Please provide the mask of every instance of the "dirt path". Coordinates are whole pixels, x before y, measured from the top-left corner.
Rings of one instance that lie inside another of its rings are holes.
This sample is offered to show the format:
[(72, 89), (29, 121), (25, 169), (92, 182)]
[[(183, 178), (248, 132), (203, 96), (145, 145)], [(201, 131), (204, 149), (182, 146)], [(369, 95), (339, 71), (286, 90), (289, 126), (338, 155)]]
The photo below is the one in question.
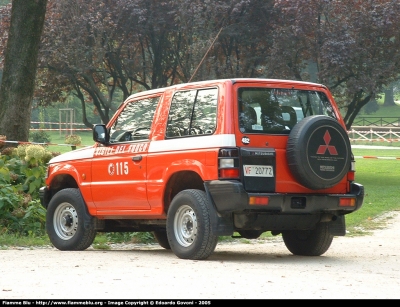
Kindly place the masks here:
[(396, 213), (388, 222), (386, 229), (375, 231), (373, 235), (361, 237), (337, 237), (326, 254), (320, 257), (302, 257), (290, 255), (280, 238), (261, 242), (255, 240), (250, 244), (223, 243), (218, 245), (213, 255), (205, 261), (180, 260), (171, 251), (165, 250), (156, 245), (131, 245), (108, 251), (88, 250), (81, 252), (62, 252), (52, 248), (42, 249), (16, 249), (0, 251), (0, 299), (301, 299), (345, 299), (349, 298), (366, 299), (400, 299), (400, 214)]

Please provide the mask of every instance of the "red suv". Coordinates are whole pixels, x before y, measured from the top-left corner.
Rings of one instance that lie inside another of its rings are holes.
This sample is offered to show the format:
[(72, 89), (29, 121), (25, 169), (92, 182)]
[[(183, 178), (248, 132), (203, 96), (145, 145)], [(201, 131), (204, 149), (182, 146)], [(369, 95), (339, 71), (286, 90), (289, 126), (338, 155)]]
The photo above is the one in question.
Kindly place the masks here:
[(52, 244), (60, 250), (84, 250), (92, 244), (97, 232), (152, 232), (159, 244), (184, 259), (205, 259), (213, 253), (220, 236), (232, 236), (253, 239), (268, 231), (275, 235), (281, 234), (288, 250), (295, 255), (317, 256), (327, 252), (334, 236), (345, 236), (345, 216), (357, 210), (363, 205), (364, 187), (355, 182), (355, 163), (344, 122), (329, 90), (320, 84), (284, 80), (256, 79), (224, 79), (184, 84), (133, 94), (122, 104), (108, 125), (95, 125), (93, 129), (94, 145), (55, 157), (49, 162), (46, 186), (41, 189), (41, 202), (47, 210), (46, 228)]

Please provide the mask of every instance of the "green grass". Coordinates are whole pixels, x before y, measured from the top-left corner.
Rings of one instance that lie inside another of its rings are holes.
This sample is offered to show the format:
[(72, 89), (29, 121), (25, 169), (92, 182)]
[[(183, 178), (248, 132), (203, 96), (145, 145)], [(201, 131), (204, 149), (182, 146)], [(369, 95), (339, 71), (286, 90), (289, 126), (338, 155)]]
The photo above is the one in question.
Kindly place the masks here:
[(385, 157), (400, 157), (400, 149), (369, 149), (353, 148), (352, 151), (355, 156), (362, 156)]
[(49, 240), (47, 236), (39, 237), (22, 236), (18, 236), (6, 234), (0, 234), (0, 250), (4, 249), (8, 249), (11, 247), (22, 247), (43, 246), (51, 246), (50, 240)]
[[(71, 145), (65, 144), (65, 140), (66, 134), (62, 132), (60, 136), (60, 132), (52, 131), (48, 131), (50, 132), (46, 132), (50, 135), (51, 143), (50, 141), (51, 145), (48, 146), (48, 150), (55, 152), (57, 152), (64, 153), (72, 150)], [(82, 140), (82, 142), (81, 146), (77, 146), (77, 148), (79, 148), (92, 145), (95, 143), (93, 140), (91, 131), (81, 131), (73, 133), (80, 136)]]
[(358, 114), (358, 116), (363, 117), (399, 117), (400, 115), (400, 105), (388, 106), (379, 105), (379, 109), (375, 112), (370, 114), (366, 114), (364, 113)]
[[(399, 174), (400, 168), (400, 160), (361, 159), (356, 159), (356, 182), (364, 185), (365, 193), (364, 203), (361, 209), (351, 214), (347, 215), (346, 220), (349, 234), (361, 234), (370, 230), (378, 228), (384, 225), (379, 217), (388, 212), (400, 210), (400, 203), (398, 199), (398, 194), (400, 183), (400, 178)], [(376, 152), (374, 154), (384, 155), (384, 153)], [(358, 150), (354, 150), (355, 154), (357, 155)]]

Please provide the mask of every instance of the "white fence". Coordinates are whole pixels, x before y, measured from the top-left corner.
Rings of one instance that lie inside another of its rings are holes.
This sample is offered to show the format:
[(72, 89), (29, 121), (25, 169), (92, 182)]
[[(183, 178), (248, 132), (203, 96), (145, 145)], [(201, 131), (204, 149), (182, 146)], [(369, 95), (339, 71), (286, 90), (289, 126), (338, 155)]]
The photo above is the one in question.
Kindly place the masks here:
[(33, 131), (43, 130), (44, 131), (59, 131), (60, 135), (63, 131), (67, 131), (70, 134), (74, 134), (74, 132), (79, 131), (91, 131), (92, 129), (87, 127), (83, 124), (81, 123), (65, 122), (31, 122), (31, 126), (30, 130)]
[(355, 142), (357, 141), (373, 143), (385, 142), (387, 143), (400, 142), (400, 127), (385, 127), (373, 126), (375, 127), (369, 126), (356, 126), (349, 130), (348, 133), (351, 142)]

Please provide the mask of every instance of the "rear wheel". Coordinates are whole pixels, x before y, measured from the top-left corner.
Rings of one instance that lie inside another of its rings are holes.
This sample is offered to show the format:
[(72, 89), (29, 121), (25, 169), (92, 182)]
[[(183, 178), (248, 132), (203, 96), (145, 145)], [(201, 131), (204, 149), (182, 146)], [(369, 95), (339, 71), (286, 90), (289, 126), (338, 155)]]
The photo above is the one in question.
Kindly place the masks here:
[(153, 235), (160, 246), (166, 249), (171, 249), (168, 239), (166, 230), (155, 230), (157, 231), (153, 231)]
[(310, 256), (319, 256), (325, 253), (329, 248), (332, 242), (333, 237), (330, 233), (329, 228), (329, 223), (318, 223), (315, 229), (311, 230), (304, 230), (286, 231), (282, 233), (282, 236), (285, 244), (289, 251), (295, 255)]
[(57, 192), (51, 200), (48, 206), (46, 214), (46, 230), (52, 244), (59, 250), (84, 250), (92, 244), (96, 235), (96, 231), (94, 225), (94, 218), (87, 212), (85, 203), (78, 189), (68, 188)]
[(174, 198), (168, 211), (167, 222), (167, 233), (171, 249), (179, 258), (197, 260), (208, 258), (214, 251), (218, 241), (218, 236), (213, 232), (210, 219), (210, 205), (204, 191), (196, 190), (185, 190), (177, 194)]

